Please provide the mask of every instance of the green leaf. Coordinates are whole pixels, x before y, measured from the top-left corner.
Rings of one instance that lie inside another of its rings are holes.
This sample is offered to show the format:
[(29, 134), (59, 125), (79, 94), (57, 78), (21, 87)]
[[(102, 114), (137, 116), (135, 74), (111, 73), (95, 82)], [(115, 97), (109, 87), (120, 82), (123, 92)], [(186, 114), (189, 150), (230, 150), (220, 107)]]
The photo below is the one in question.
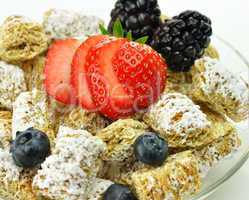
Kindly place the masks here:
[(147, 36), (145, 36), (140, 38), (136, 40), (134, 41), (141, 44), (145, 44), (148, 40), (149, 37)]
[(109, 33), (105, 27), (104, 28), (103, 24), (99, 24), (99, 28), (102, 34), (105, 35), (109, 35)]
[(127, 34), (127, 38), (130, 42), (131, 41), (133, 40), (132, 36), (132, 32), (130, 30)]
[(124, 37), (124, 32), (121, 22), (119, 18), (118, 17), (114, 24), (113, 29), (113, 35), (116, 37), (122, 37), (120, 38)]

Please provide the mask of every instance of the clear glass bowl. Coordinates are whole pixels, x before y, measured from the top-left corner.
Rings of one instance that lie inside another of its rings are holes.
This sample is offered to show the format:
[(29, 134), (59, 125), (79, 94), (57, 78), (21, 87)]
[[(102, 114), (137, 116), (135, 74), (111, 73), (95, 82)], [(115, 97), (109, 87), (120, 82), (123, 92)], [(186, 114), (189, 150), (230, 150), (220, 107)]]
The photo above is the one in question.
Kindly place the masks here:
[[(210, 171), (207, 177), (203, 180), (203, 184), (201, 190), (198, 194), (187, 199), (188, 200), (203, 200), (214, 192), (225, 182), (239, 170), (247, 160), (249, 157), (249, 121), (247, 121), (240, 123), (236, 124), (237, 128), (242, 140), (242, 145), (240, 149), (232, 156), (221, 162), (214, 168)], [(241, 75), (247, 82), (249, 78), (249, 64), (247, 60), (242, 56), (240, 52), (236, 50), (233, 46), (226, 41), (216, 35), (212, 40), (212, 44), (218, 49), (220, 54), (221, 60), (229, 69), (229, 70)]]
[[(249, 157), (249, 120), (244, 121), (244, 122), (236, 124), (237, 129), (241, 137), (242, 141), (242, 145), (238, 152), (237, 152), (232, 156), (219, 163), (216, 167), (211, 170), (207, 177), (203, 180), (203, 184), (200, 193), (194, 196), (189, 198), (188, 200), (202, 200), (206, 198), (214, 192), (224, 183), (236, 173), (243, 165)], [(249, 62), (243, 57), (241, 53), (237, 50), (228, 42), (224, 40), (218, 36), (215, 36), (212, 41), (212, 43), (218, 50), (220, 54), (220, 58), (222, 63), (229, 68), (229, 70), (235, 73), (240, 75), (242, 78), (248, 82), (249, 76)]]

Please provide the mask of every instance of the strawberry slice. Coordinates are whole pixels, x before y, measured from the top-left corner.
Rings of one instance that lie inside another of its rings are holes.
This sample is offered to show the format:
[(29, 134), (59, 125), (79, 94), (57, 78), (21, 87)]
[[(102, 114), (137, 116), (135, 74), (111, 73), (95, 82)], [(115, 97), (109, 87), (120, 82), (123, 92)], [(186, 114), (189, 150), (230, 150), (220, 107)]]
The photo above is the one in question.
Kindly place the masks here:
[(116, 75), (114, 70), (116, 66), (113, 66), (112, 59), (121, 46), (128, 40), (124, 39), (120, 39), (108, 38), (89, 50), (86, 60), (86, 64), (85, 66), (88, 74), (87, 79), (88, 84), (95, 104), (98, 110), (103, 114), (109, 118), (114, 119), (120, 118), (128, 116), (134, 112), (132, 108), (132, 100), (131, 96), (127, 95), (125, 88), (119, 81)]
[(45, 80), (44, 82), (47, 93), (58, 101), (65, 104), (76, 104), (77, 102), (75, 92), (71, 86), (70, 79), (71, 81), (71, 63), (75, 52), (81, 43), (81, 42), (75, 39), (66, 39), (64, 40), (58, 40), (54, 41), (48, 51), (45, 66), (44, 72), (45, 76)]
[(77, 50), (73, 58), (72, 65), (71, 82), (72, 86), (76, 92), (76, 94), (78, 101), (79, 105), (84, 108), (91, 111), (96, 109), (96, 107), (92, 99), (91, 93), (88, 86), (86, 77), (87, 77), (86, 71), (85, 69), (86, 57), (88, 52), (90, 48), (94, 46), (101, 41), (107, 37), (108, 36), (100, 35), (95, 35), (97, 36), (92, 36), (88, 38), (85, 42), (83, 42)]

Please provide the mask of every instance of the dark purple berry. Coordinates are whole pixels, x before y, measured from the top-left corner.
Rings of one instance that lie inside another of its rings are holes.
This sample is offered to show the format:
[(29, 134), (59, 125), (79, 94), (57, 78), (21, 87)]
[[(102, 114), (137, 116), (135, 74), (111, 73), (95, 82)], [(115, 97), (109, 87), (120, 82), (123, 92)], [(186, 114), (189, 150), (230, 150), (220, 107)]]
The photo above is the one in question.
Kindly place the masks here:
[(184, 72), (189, 71), (195, 60), (203, 56), (205, 48), (209, 46), (211, 40), (210, 38), (212, 34), (211, 20), (207, 17), (196, 11), (186, 11), (171, 19), (167, 20), (157, 28), (154, 32), (153, 38), (150, 43), (152, 47), (160, 53), (165, 58), (169, 68), (173, 71), (178, 72)]
[(151, 40), (153, 33), (154, 30), (162, 23), (160, 18), (161, 14), (161, 12), (159, 8), (157, 0), (118, 0), (115, 5), (115, 8), (112, 10), (111, 15), (111, 21), (109, 22), (108, 29), (111, 34), (113, 31), (113, 25), (115, 21), (119, 18), (126, 33), (130, 31), (131, 31), (134, 39), (136, 39), (140, 38), (144, 36), (149, 36), (149, 41)]

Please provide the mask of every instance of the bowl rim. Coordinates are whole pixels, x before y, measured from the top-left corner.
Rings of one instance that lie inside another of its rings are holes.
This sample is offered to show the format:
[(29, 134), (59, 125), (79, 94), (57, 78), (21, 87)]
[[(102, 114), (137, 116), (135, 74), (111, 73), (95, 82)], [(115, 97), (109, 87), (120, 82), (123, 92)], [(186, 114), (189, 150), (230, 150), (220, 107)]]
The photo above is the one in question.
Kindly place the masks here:
[[(237, 164), (228, 171), (222, 178), (218, 180), (213, 184), (212, 184), (209, 186), (203, 191), (195, 195), (194, 197), (190, 198), (190, 200), (202, 200), (207, 197), (214, 193), (216, 191), (225, 183), (232, 177), (242, 168), (245, 163), (249, 158), (249, 147), (246, 152), (243, 155)], [(214, 33), (214, 37), (221, 42), (233, 50), (234, 52), (248, 68), (249, 70), (249, 62), (242, 53), (229, 42), (218, 35)]]

